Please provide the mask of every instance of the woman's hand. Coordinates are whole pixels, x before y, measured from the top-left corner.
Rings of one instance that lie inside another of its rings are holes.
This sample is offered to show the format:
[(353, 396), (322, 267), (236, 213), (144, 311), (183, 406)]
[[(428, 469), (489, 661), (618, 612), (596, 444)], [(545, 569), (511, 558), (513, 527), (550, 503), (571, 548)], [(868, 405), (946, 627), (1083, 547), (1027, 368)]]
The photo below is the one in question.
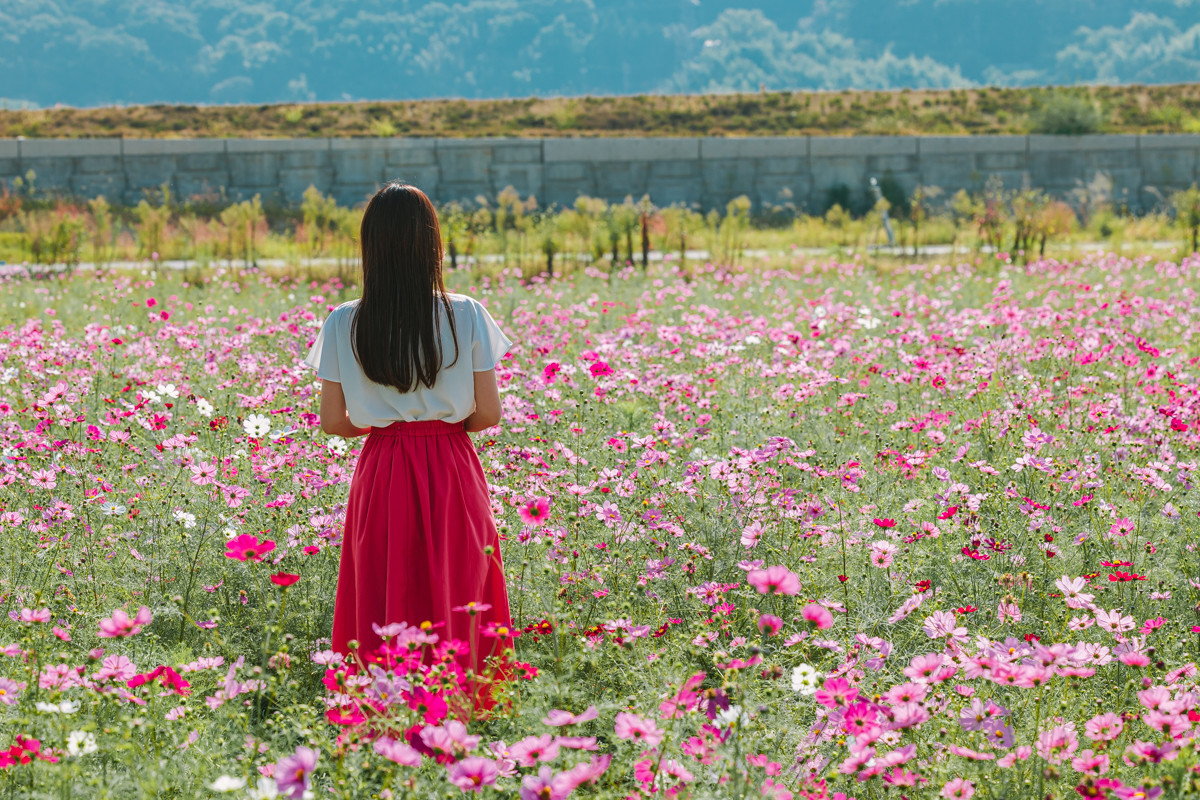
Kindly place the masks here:
[(494, 369), (474, 373), (475, 410), (464, 422), (466, 431), (471, 432), (476, 432), (488, 429), (498, 424), (501, 418), (501, 407)]
[(340, 383), (322, 379), (322, 384), (320, 408), (320, 418), (321, 430), (327, 434), (350, 438), (354, 438), (368, 434), (371, 428), (358, 428), (349, 419), (343, 391)]

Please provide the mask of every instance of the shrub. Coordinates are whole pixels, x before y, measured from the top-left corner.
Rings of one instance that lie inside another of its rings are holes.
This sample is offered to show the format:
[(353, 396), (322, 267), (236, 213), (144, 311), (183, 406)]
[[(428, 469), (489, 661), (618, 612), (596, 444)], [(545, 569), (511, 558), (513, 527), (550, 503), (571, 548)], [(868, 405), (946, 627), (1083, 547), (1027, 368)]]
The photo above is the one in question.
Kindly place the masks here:
[(1030, 117), (1031, 132), (1035, 133), (1059, 135), (1080, 135), (1100, 132), (1103, 126), (1103, 116), (1099, 108), (1089, 99), (1071, 94), (1055, 93), (1050, 95)]

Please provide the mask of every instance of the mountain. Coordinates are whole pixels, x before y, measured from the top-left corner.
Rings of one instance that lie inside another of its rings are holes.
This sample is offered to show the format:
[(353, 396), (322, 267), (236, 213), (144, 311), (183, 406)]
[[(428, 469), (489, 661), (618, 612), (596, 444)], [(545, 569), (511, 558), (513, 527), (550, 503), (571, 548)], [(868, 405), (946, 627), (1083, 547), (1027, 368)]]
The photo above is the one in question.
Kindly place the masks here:
[(1098, 83), (1168, 83), (1196, 81), (1200, 75), (1200, 0), (814, 0), (461, 0), (455, 3), (402, 0), (5, 0), (0, 6), (0, 106), (178, 103), (252, 103), (367, 99), (468, 98), (673, 92), (685, 93), (800, 89), (901, 88)]

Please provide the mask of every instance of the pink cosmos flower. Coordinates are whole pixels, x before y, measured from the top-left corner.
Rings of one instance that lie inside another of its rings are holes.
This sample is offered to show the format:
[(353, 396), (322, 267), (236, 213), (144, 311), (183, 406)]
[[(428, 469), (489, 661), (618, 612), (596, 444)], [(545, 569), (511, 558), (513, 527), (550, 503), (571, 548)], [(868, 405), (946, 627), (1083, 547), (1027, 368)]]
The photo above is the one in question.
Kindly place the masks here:
[(527, 775), (523, 777), (520, 792), (520, 800), (565, 800), (575, 788), (567, 773), (554, 774), (551, 768), (547, 766), (542, 766), (537, 775)]
[(763, 594), (780, 594), (793, 596), (799, 594), (801, 586), (798, 576), (782, 565), (777, 565), (762, 569), (751, 570), (747, 575), (747, 582)]
[(975, 787), (971, 782), (963, 778), (953, 778), (944, 785), (939, 795), (943, 798), (958, 800), (968, 800), (975, 795)]
[(19, 615), (15, 612), (10, 612), (10, 617), (15, 621), (31, 623), (48, 623), (51, 619), (51, 613), (49, 608), (36, 609), (22, 608)]
[(275, 766), (273, 774), (278, 792), (295, 800), (300, 800), (309, 786), (311, 775), (314, 770), (318, 757), (317, 752), (305, 746), (299, 746), (293, 755), (282, 758)]
[(647, 720), (627, 712), (619, 712), (616, 716), (614, 729), (617, 736), (622, 739), (634, 739), (644, 743), (649, 747), (656, 747), (661, 741), (665, 732), (658, 728), (652, 720)]
[(889, 567), (894, 561), (894, 556), (898, 549), (896, 545), (887, 541), (877, 541), (872, 543), (870, 550), (870, 559), (872, 564), (878, 568), (885, 569)]
[(804, 620), (813, 623), (818, 630), (823, 630), (832, 627), (833, 623), (833, 617), (830, 611), (821, 605), (814, 603), (810, 603), (803, 607), (801, 611), (801, 615)]
[(553, 761), (559, 756), (559, 746), (552, 735), (544, 734), (540, 736), (529, 736), (509, 746), (508, 751), (509, 756), (522, 766), (529, 767), (533, 766), (540, 761)]
[(577, 724), (594, 719), (598, 718), (598, 711), (595, 705), (591, 705), (584, 711), (577, 715), (567, 711), (558, 709), (552, 709), (548, 712), (546, 717), (542, 719), (542, 723), (548, 726), (559, 727)]
[(769, 636), (774, 636), (781, 630), (783, 623), (782, 619), (776, 615), (762, 614), (758, 619), (756, 624), (759, 630), (765, 633)]
[(482, 792), (483, 787), (494, 785), (498, 776), (498, 770), (496, 762), (488, 758), (477, 756), (471, 756), (455, 763), (449, 770), (449, 781), (464, 791)]
[(143, 627), (152, 621), (152, 613), (148, 607), (141, 606), (133, 619), (129, 618), (123, 610), (119, 609), (114, 610), (110, 618), (100, 620), (98, 637), (103, 638), (119, 638), (132, 636), (140, 633)]
[(405, 743), (397, 741), (387, 737), (381, 737), (375, 740), (373, 747), (376, 753), (393, 762), (403, 766), (416, 767), (421, 764), (421, 755), (416, 749)]
[(275, 548), (275, 542), (270, 540), (261, 541), (255, 536), (248, 534), (242, 534), (226, 542), (227, 551), (226, 557), (241, 561), (249, 560), (256, 562), (261, 561), (263, 555)]
[(17, 703), (20, 690), (24, 688), (25, 684), (17, 682), (7, 677), (0, 676), (0, 704), (9, 705), (13, 705)]

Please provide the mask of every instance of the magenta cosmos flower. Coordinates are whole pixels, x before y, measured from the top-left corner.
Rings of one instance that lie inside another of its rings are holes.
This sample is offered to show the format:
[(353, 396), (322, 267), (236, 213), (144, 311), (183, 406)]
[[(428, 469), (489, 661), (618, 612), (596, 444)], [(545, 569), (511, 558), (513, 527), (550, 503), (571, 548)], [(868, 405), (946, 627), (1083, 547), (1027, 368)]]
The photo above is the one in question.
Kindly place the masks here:
[(275, 542), (270, 540), (261, 541), (255, 536), (248, 534), (242, 534), (226, 543), (227, 550), (226, 557), (242, 561), (250, 560), (256, 562), (260, 561), (263, 555), (275, 548)]
[(520, 507), (518, 511), (520, 518), (524, 523), (535, 527), (539, 527), (547, 522), (550, 508), (550, 504), (547, 498), (538, 497), (531, 500), (526, 504)]
[(800, 591), (800, 582), (797, 575), (780, 564), (763, 569), (751, 570), (747, 576), (747, 581), (761, 593), (770, 594), (797, 595)]

